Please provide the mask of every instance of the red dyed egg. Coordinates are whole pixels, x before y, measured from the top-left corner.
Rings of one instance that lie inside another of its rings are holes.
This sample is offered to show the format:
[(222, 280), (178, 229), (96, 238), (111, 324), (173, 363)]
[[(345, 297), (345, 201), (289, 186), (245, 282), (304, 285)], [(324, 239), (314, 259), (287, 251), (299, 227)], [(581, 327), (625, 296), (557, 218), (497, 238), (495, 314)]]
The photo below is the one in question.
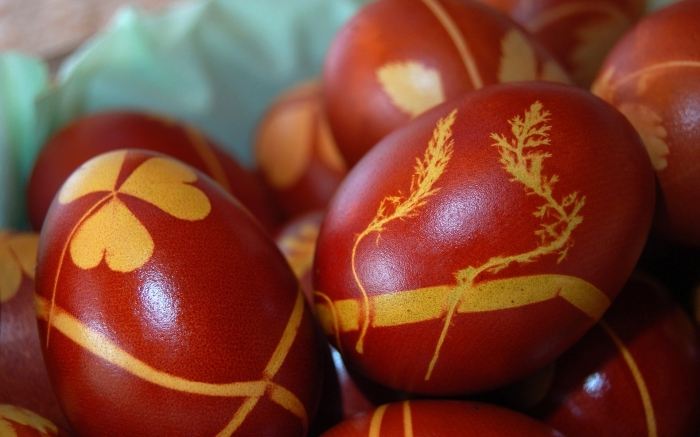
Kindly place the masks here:
[(14, 405), (8, 404), (0, 404), (0, 436), (7, 437), (70, 437), (67, 433), (52, 422), (31, 410)]
[(379, 0), (368, 4), (343, 26), (332, 42), (325, 60), (322, 81), (328, 119), (339, 149), (351, 167), (377, 142), (391, 131), (405, 124), (428, 109), (463, 93), (497, 83), (530, 80), (570, 81), (559, 64), (517, 24), (503, 14), (474, 0)]
[(335, 195), (320, 229), (314, 264), (314, 283), (317, 312), (326, 332), (352, 368), (379, 383), (403, 391), (433, 395), (461, 394), (489, 390), (515, 381), (548, 364), (581, 337), (602, 315), (630, 275), (646, 241), (653, 213), (655, 189), (653, 171), (639, 136), (621, 113), (588, 92), (572, 86), (542, 82), (494, 85), (445, 103), (387, 137), (353, 168)]
[(301, 215), (289, 221), (279, 229), (275, 237), (275, 242), (287, 260), (295, 275), (299, 279), (300, 283), (310, 305), (314, 303), (312, 280), (312, 270), (314, 254), (319, 231), (325, 213), (324, 211), (316, 210)]
[(473, 436), (486, 437), (503, 437), (508, 436), (527, 437), (550, 436), (563, 437), (560, 433), (550, 427), (522, 414), (500, 407), (484, 403), (443, 400), (422, 400), (418, 401), (408, 401), (386, 404), (347, 420), (324, 433), (322, 437), (373, 437), (396, 436), (433, 437)]
[(87, 160), (102, 153), (119, 149), (144, 149), (166, 154), (184, 162), (207, 174), (226, 190), (238, 198), (266, 228), (272, 229), (279, 224), (278, 212), (272, 202), (271, 195), (257, 175), (243, 167), (212, 140), (195, 127), (160, 115), (120, 110), (114, 110), (84, 116), (67, 125), (48, 140), (38, 155), (28, 183), (27, 194), (28, 212), (32, 227), (36, 230), (40, 229), (52, 199), (68, 176)]
[(624, 36), (610, 53), (592, 87), (592, 91), (616, 107), (628, 117), (643, 139), (657, 174), (661, 196), (658, 213), (659, 229), (682, 243), (700, 246), (700, 125), (700, 1), (680, 1), (647, 15), (634, 29)]
[(691, 320), (660, 283), (645, 277), (633, 276), (603, 318), (574, 346), (556, 362), (554, 380), (550, 391), (544, 401), (532, 414), (560, 430), (569, 437), (607, 436), (624, 437), (643, 436), (696, 437), (700, 431), (700, 346), (697, 329)]
[(602, 0), (592, 1), (570, 0), (479, 0), (503, 12), (521, 25), (557, 59), (577, 85), (589, 88), (606, 56), (615, 44), (640, 18), (645, 13), (647, 0)]
[(332, 135), (322, 106), (323, 102), (320, 85), (316, 80), (298, 84), (286, 90), (273, 101), (261, 120), (254, 145), (256, 160), (264, 179), (270, 186), (286, 217), (291, 218), (310, 211), (324, 208), (347, 172), (345, 164)]
[(63, 185), (52, 204), (40, 236), (36, 277), (39, 332), (49, 375), (59, 401), (77, 436), (184, 435), (304, 435), (316, 410), (322, 377), (320, 343), (312, 316), (294, 275), (269, 235), (234, 198), (202, 173), (170, 157), (150, 152), (121, 150), (104, 154), (86, 162)]
[(64, 428), (69, 427), (53, 393), (45, 367), (40, 345), (34, 306), (34, 271), (39, 236), (35, 233), (26, 232), (0, 231), (0, 404), (9, 404), (31, 410)]

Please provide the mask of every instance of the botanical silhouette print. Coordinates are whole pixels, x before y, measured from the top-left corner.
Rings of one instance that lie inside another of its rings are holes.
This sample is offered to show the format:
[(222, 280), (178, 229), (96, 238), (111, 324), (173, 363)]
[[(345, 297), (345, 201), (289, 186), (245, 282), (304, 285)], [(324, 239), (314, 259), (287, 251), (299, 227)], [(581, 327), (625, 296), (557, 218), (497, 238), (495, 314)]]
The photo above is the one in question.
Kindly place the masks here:
[(117, 272), (130, 272), (142, 266), (151, 259), (154, 249), (154, 243), (148, 230), (121, 199), (125, 196), (134, 197), (150, 204), (179, 219), (192, 221), (201, 220), (209, 214), (211, 207), (208, 197), (199, 189), (188, 184), (197, 180), (197, 173), (175, 160), (163, 157), (150, 158), (137, 167), (121, 185), (116, 185), (127, 151), (117, 151), (87, 162), (72, 174), (58, 193), (58, 203), (67, 204), (88, 194), (97, 193), (101, 195), (75, 225), (69, 235), (60, 256), (52, 293), (47, 338), (48, 343), (57, 284), (67, 252), (76, 266), (87, 270), (99, 265), (103, 259), (110, 269)]
[[(653, 83), (655, 79), (664, 74), (672, 74), (676, 71), (681, 70), (692, 69), (700, 71), (700, 60), (684, 60), (680, 59), (647, 65), (637, 70), (620, 75), (613, 67), (607, 68), (593, 84), (590, 91), (613, 105), (625, 115), (638, 132), (644, 143), (655, 170), (660, 171), (666, 169), (668, 165), (668, 155), (672, 152), (667, 141), (668, 133), (667, 126), (668, 120), (664, 119), (661, 111), (648, 103), (645, 94), (649, 91), (653, 91)], [(632, 93), (625, 93), (631, 87)]]
[[(446, 100), (443, 81), (439, 70), (428, 66), (418, 60), (390, 61), (377, 70), (377, 80), (394, 105), (413, 118)], [(497, 81), (501, 83), (530, 80), (541, 80), (566, 83), (570, 82), (567, 75), (554, 60), (545, 60), (541, 66), (534, 48), (523, 33), (514, 27), (506, 32), (500, 43), (501, 53), (497, 75)], [(437, 0), (421, 0), (431, 11), (449, 36), (465, 68), (466, 75), (471, 83), (473, 89), (480, 89), (486, 84), (479, 70), (477, 61), (471, 52), (464, 36), (449, 14)]]
[(360, 243), (369, 236), (375, 234), (375, 244), (380, 244), (381, 233), (395, 220), (408, 221), (417, 217), (422, 209), (439, 190), (439, 179), (449, 168), (454, 146), (452, 128), (457, 116), (456, 110), (438, 121), (422, 158), (417, 159), (408, 195), (387, 196), (382, 200), (374, 217), (365, 229), (356, 235), (351, 254), (351, 271), (361, 296), (359, 301), (350, 299), (333, 302), (322, 292), (315, 293), (321, 301), (317, 306), (325, 331), (336, 335), (336, 343), (340, 345), (338, 334), (342, 331), (361, 330), (356, 346), (357, 353), (364, 353), (364, 343), (369, 327), (393, 326), (443, 318), (443, 328), (436, 342), (432, 358), (424, 379), (429, 380), (456, 312), (490, 311), (526, 305), (560, 296), (597, 321), (610, 303), (606, 295), (584, 280), (564, 275), (548, 274), (500, 279), (488, 279), (488, 274), (494, 274), (515, 263), (531, 263), (544, 256), (556, 256), (558, 263), (562, 263), (573, 245), (572, 233), (583, 221), (581, 211), (585, 204), (585, 197), (574, 191), (561, 197), (554, 196), (554, 188), (559, 176), (544, 174), (544, 162), (551, 154), (541, 149), (549, 147), (550, 115), (539, 102), (534, 102), (523, 116), (517, 116), (510, 120), (511, 135), (491, 134), (492, 146), (497, 149), (503, 169), (511, 176), (510, 182), (523, 185), (525, 195), (537, 196), (542, 202), (532, 214), (541, 220), (539, 229), (534, 230), (534, 249), (518, 254), (493, 256), (482, 265), (473, 266), (454, 272), (455, 284), (442, 285), (375, 296), (370, 296), (357, 272), (356, 260)]
[(34, 265), (36, 261), (36, 257), (38, 244), (38, 234), (30, 233), (22, 233), (14, 234), (0, 230), (0, 303), (6, 302), (16, 295), (21, 285), (23, 274), (34, 280)]
[(11, 405), (4, 404), (0, 406), (0, 436), (7, 437), (17, 437), (17, 433), (12, 423), (30, 427), (37, 431), (38, 435), (43, 435), (52, 436), (57, 435), (58, 429), (55, 424), (30, 410)]

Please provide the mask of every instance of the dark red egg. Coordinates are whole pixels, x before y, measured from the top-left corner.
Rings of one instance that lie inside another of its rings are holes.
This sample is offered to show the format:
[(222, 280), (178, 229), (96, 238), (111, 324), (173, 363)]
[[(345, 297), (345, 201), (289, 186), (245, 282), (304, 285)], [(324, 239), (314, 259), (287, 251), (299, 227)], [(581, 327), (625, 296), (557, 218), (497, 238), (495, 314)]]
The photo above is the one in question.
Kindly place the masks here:
[(700, 1), (679, 1), (647, 15), (617, 43), (606, 59), (592, 88), (593, 92), (613, 105), (628, 117), (643, 139), (655, 169), (660, 188), (660, 198), (656, 226), (659, 231), (684, 244), (700, 246), (700, 128), (700, 27)]
[(429, 395), (460, 395), (494, 389), (513, 382), (547, 365), (577, 341), (603, 314), (631, 274), (648, 235), (653, 214), (655, 190), (653, 170), (638, 134), (621, 113), (591, 94), (574, 86), (535, 81), (490, 86), (445, 103), (386, 137), (352, 169), (331, 202), (318, 237), (313, 271), (317, 313), (329, 339), (340, 350), (348, 367), (383, 385), (407, 392)]
[(646, 11), (646, 0), (605, 0), (591, 1), (569, 0), (479, 0), (482, 2), (496, 8), (520, 24), (558, 60), (576, 84), (588, 90), (606, 56), (620, 38), (633, 27)]
[(552, 387), (543, 402), (531, 414), (557, 428), (569, 437), (608, 436), (612, 437), (641, 436), (697, 437), (700, 430), (700, 338), (694, 323), (661, 283), (649, 277), (636, 275), (631, 278), (606, 314), (579, 342), (557, 360)]
[(69, 437), (68, 433), (46, 418), (29, 409), (10, 404), (0, 404), (0, 436), (7, 437)]
[(546, 425), (520, 413), (487, 403), (446, 400), (418, 400), (385, 404), (342, 422), (323, 434), (323, 437), (378, 437), (399, 436), (432, 437), (475, 436), (484, 437), (545, 437), (563, 437), (560, 433)]
[(310, 305), (314, 304), (312, 277), (312, 269), (315, 249), (319, 231), (325, 212), (321, 210), (314, 210), (293, 218), (283, 225), (275, 234), (275, 242), (285, 257), (300, 283)]
[(496, 83), (530, 80), (570, 81), (562, 68), (526, 31), (505, 15), (475, 0), (378, 0), (366, 5), (340, 29), (331, 43), (323, 66), (322, 83), (328, 119), (339, 149), (349, 166), (353, 166), (371, 147), (392, 130), (404, 125), (426, 110), (463, 93)]
[(52, 136), (42, 148), (37, 158), (28, 183), (27, 192), (28, 215), (33, 229), (40, 230), (51, 201), (69, 175), (87, 160), (102, 153), (119, 149), (144, 149), (166, 154), (184, 162), (205, 173), (242, 202), (267, 229), (272, 229), (279, 224), (278, 212), (265, 185), (254, 172), (242, 166), (218, 144), (193, 125), (161, 115), (127, 110), (112, 110), (83, 116), (64, 127)]
[(7, 404), (31, 410), (66, 429), (68, 425), (55, 397), (47, 374), (41, 350), (34, 306), (34, 271), (39, 237), (38, 233), (3, 230), (0, 233), (0, 404)]
[(49, 376), (60, 404), (77, 436), (258, 435), (303, 436), (316, 412), (323, 373), (320, 337), (298, 281), (270, 236), (240, 203), (206, 175), (168, 156), (141, 150), (121, 150), (103, 154), (84, 163), (61, 187), (47, 215), (39, 241), (36, 278), (39, 333)]
[(272, 102), (263, 116), (257, 128), (254, 146), (256, 161), (264, 180), (268, 183), (283, 211), (285, 217), (289, 219), (310, 211), (326, 208), (328, 202), (347, 172), (346, 166), (332, 135), (324, 112), (320, 84), (317, 80), (297, 84), (285, 90)]

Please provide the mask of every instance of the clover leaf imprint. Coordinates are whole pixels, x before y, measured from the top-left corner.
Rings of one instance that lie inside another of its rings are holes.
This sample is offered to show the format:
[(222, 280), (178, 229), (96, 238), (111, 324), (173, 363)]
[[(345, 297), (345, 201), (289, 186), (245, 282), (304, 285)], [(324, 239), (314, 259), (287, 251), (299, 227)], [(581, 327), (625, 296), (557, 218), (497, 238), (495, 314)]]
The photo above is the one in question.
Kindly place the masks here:
[(66, 204), (91, 193), (104, 193), (104, 197), (99, 200), (78, 223), (69, 243), (71, 259), (79, 267), (85, 269), (96, 267), (104, 259), (111, 270), (128, 273), (144, 265), (153, 255), (154, 243), (147, 229), (122, 200), (122, 196), (127, 195), (144, 201), (179, 219), (191, 221), (201, 220), (209, 214), (212, 206), (204, 192), (189, 184), (198, 178), (193, 171), (177, 161), (163, 157), (150, 158), (134, 170), (121, 185), (117, 186), (118, 177), (126, 155), (126, 151), (116, 151), (101, 159), (89, 161), (71, 176), (59, 192), (59, 203)]

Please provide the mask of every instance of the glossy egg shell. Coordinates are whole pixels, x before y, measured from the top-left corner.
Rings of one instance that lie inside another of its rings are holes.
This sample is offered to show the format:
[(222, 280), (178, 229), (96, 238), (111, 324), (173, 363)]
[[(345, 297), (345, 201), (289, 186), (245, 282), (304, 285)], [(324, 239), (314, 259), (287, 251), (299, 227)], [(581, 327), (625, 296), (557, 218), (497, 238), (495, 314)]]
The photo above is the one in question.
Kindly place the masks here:
[(296, 84), (285, 90), (270, 104), (257, 127), (254, 148), (257, 165), (262, 176), (270, 187), (286, 218), (290, 219), (307, 212), (325, 208), (328, 202), (347, 172), (346, 166), (330, 130), (323, 106), (320, 83), (316, 81), (308, 81)]
[(50, 384), (44, 363), (40, 345), (34, 306), (34, 268), (39, 237), (37, 233), (8, 230), (0, 230), (0, 403), (28, 409), (64, 428), (68, 427), (67, 421), (61, 411)]
[(33, 229), (40, 230), (47, 211), (54, 196), (68, 176), (87, 160), (102, 153), (119, 149), (144, 149), (166, 154), (184, 162), (205, 173), (242, 202), (267, 229), (272, 229), (279, 224), (279, 213), (268, 190), (257, 174), (241, 165), (216, 142), (195, 126), (162, 115), (130, 110), (110, 110), (82, 116), (65, 126), (48, 139), (37, 156), (27, 187), (27, 197), (28, 213)]
[(543, 82), (494, 85), (445, 103), (387, 137), (352, 169), (334, 197), (321, 226), (314, 263), (314, 283), (317, 312), (327, 334), (346, 359), (346, 364), (378, 383), (404, 391), (434, 395), (460, 394), (489, 390), (514, 381), (546, 365), (573, 344), (596, 322), (622, 287), (638, 259), (650, 230), (655, 194), (653, 170), (640, 139), (628, 121), (609, 104), (576, 87)]
[(541, 405), (532, 411), (532, 415), (557, 428), (569, 437), (586, 436), (617, 437), (651, 435), (681, 437), (696, 437), (700, 429), (700, 340), (696, 326), (661, 283), (646, 276), (636, 275), (631, 278), (609, 310), (597, 325), (556, 362), (552, 387)]
[(460, 435), (468, 436), (475, 435), (482, 437), (497, 436), (501, 437), (510, 436), (518, 437), (561, 436), (557, 431), (525, 415), (500, 407), (484, 403), (447, 400), (421, 400), (399, 402), (386, 404), (346, 420), (323, 434), (323, 437), (352, 437), (408, 435), (419, 437), (450, 437)]
[(575, 84), (588, 89), (593, 81), (608, 52), (623, 35), (632, 28), (645, 12), (647, 2), (643, 0), (613, 0), (591, 1), (567, 0), (480, 0), (504, 13), (521, 25), (557, 59), (572, 79)]
[(122, 150), (103, 154), (83, 164), (62, 187), (51, 206), (39, 239), (36, 279), (39, 332), (49, 375), (59, 401), (77, 436), (154, 435), (303, 435), (316, 411), (323, 371), (318, 332), (294, 274), (265, 230), (238, 201), (205, 175), (171, 157), (141, 150)]
[(629, 32), (618, 43), (608, 55), (591, 89), (596, 94), (612, 104), (627, 116), (643, 138), (655, 168), (660, 187), (661, 198), (657, 220), (659, 230), (684, 244), (700, 246), (700, 150), (697, 146), (700, 141), (700, 28), (700, 4), (696, 1), (680, 1), (647, 15)]
[(380, 0), (367, 4), (341, 28), (332, 41), (323, 66), (322, 83), (328, 119), (338, 146), (348, 165), (352, 166), (378, 141), (397, 127), (404, 125), (424, 111), (455, 96), (496, 83), (526, 80), (546, 80), (569, 82), (568, 77), (556, 61), (516, 23), (503, 14), (474, 0)]
[(46, 418), (29, 409), (10, 404), (0, 404), (0, 434), (4, 437), (69, 437), (70, 435), (65, 431)]

